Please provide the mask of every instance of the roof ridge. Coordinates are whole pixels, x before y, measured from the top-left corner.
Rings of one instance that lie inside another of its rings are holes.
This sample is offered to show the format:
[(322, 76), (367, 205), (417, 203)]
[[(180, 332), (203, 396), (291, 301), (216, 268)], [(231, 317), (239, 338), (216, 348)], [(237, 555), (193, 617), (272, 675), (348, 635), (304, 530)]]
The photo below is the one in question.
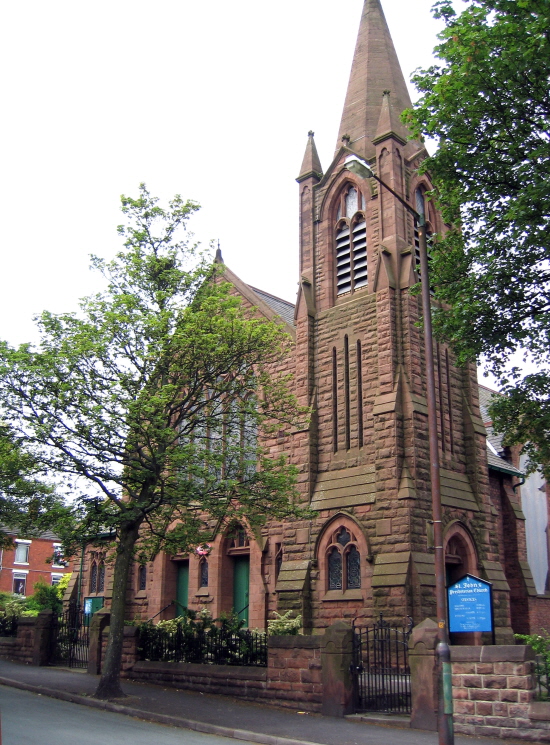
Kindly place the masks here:
[(259, 288), (253, 286), (249, 284), (250, 289), (256, 292), (259, 292), (268, 296), (274, 299), (284, 303), (292, 307), (295, 307), (295, 303), (293, 303), (278, 296), (273, 295), (273, 294)]

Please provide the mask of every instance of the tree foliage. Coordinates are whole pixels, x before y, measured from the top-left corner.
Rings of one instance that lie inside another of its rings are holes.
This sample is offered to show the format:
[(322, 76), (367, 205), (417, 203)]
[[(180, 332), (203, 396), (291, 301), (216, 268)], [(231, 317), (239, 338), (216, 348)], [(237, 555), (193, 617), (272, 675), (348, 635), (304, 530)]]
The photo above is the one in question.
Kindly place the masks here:
[[(468, 0), (466, 10), (456, 15), (450, 0), (441, 0), (434, 5), (435, 14), (446, 22), (435, 51), (441, 62), (427, 70), (417, 71), (413, 79), (423, 96), (406, 118), (414, 133), (439, 139), (439, 150), (422, 165), (430, 173), (436, 187), (434, 195), (450, 228), (434, 248), (432, 265), (438, 298), (445, 304), (435, 316), (436, 333), (450, 341), (462, 362), (483, 355), (491, 372), (499, 379), (503, 391), (514, 399), (501, 398), (491, 407), (496, 430), (505, 431), (507, 444), (531, 442), (532, 467), (541, 462), (550, 476), (547, 442), (550, 431), (550, 135), (550, 3), (546, 0)], [(512, 355), (523, 349), (539, 371), (530, 375), (511, 362)]]
[(192, 244), (185, 225), (198, 206), (176, 196), (165, 210), (142, 184), (138, 199), (122, 197), (122, 209), (128, 221), (118, 229), (125, 246), (110, 263), (93, 256), (93, 266), (102, 272), (108, 284), (104, 292), (82, 300), (80, 313), (56, 315), (44, 312), (38, 320), (42, 339), (37, 349), (27, 345), (14, 349), (2, 344), (0, 394), (5, 416), (18, 436), (24, 436), (40, 455), (42, 465), (57, 474), (74, 499), (79, 528), (64, 535), (66, 549), (100, 534), (113, 536), (114, 578), (109, 645), (98, 692), (103, 696), (121, 695), (118, 681), (128, 572), (132, 559), (150, 560), (161, 548), (172, 553), (185, 552), (212, 539), (214, 532), (233, 522), (244, 520), (254, 528), (271, 516), (282, 518), (300, 511), (295, 504), (295, 469), (282, 457), (273, 457), (263, 449), (258, 435), (293, 426), (306, 412), (300, 410), (288, 388), (288, 379), (271, 371), (288, 350), (289, 339), (282, 326), (246, 311), (211, 261)]
[[(5, 423), (0, 423), (0, 525), (24, 535), (36, 535), (59, 524), (63, 520), (68, 519), (69, 515), (60, 497), (56, 495), (52, 485), (48, 483), (46, 474), (38, 459), (29, 447), (24, 438), (17, 434)], [(11, 537), (0, 532), (0, 547), (8, 548), (13, 545)]]

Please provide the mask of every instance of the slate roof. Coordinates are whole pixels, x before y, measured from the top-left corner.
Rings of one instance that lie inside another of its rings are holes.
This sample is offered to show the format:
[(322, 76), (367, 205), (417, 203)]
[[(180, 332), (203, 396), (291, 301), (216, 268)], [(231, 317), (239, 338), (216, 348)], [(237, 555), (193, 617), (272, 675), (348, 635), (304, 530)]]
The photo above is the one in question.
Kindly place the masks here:
[[(479, 397), (481, 416), (487, 431), (487, 457), (489, 467), (499, 471), (519, 476), (524, 476), (521, 472), (509, 463), (502, 455), (505, 450), (502, 444), (502, 435), (495, 434), (492, 427), (492, 422), (488, 410), (492, 397), (500, 395), (498, 392), (481, 385), (479, 385)], [(490, 445), (493, 447), (497, 454), (491, 449)]]
[(276, 313), (285, 321), (292, 326), (294, 326), (294, 316), (295, 308), (294, 304), (282, 299), (250, 285), (248, 286)]

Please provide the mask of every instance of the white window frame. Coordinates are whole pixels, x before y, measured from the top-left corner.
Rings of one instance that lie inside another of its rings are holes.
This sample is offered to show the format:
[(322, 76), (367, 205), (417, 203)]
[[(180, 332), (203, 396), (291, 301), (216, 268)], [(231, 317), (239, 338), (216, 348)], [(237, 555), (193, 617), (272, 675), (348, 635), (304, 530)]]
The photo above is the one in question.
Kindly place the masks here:
[[(54, 586), (58, 584), (60, 582), (64, 575), (64, 573), (58, 573), (52, 572), (51, 575), (51, 585)], [(54, 579), (58, 581), (54, 582)]]
[(12, 593), (13, 589), (14, 581), (17, 579), (22, 580), (20, 579), (25, 579), (25, 592), (21, 594), (23, 598), (26, 597), (26, 593), (27, 589), (26, 586), (28, 578), (29, 570), (14, 569), (12, 572)]
[[(29, 556), (30, 546), (32, 542), (31, 540), (19, 539), (15, 539), (15, 547), (14, 560), (14, 564), (23, 565), (21, 566), (30, 565), (28, 560)], [(27, 561), (22, 562), (17, 560), (17, 553), (19, 546), (27, 546)]]
[[(56, 551), (60, 550), (61, 555), (62, 544), (60, 543), (53, 543), (53, 547), (54, 555), (55, 557)], [(63, 564), (56, 564), (54, 559), (51, 565), (54, 568), (61, 568), (65, 569), (67, 565)]]

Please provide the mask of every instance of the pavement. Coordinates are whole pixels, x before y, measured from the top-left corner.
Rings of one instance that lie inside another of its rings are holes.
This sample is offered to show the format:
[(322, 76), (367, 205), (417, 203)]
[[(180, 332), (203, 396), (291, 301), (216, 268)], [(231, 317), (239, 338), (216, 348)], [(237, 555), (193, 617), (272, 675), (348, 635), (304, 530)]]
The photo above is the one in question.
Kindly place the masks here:
[[(143, 720), (246, 741), (266, 745), (438, 745), (437, 733), (409, 729), (407, 718), (384, 715), (361, 718), (335, 718), (242, 701), (229, 696), (215, 695), (124, 680), (121, 685), (127, 698), (111, 701), (98, 700), (93, 697), (99, 676), (88, 675), (87, 672), (55, 667), (36, 667), (0, 660), (0, 684), (74, 703), (128, 715)], [(456, 736), (456, 745), (500, 745), (501, 739)]]

